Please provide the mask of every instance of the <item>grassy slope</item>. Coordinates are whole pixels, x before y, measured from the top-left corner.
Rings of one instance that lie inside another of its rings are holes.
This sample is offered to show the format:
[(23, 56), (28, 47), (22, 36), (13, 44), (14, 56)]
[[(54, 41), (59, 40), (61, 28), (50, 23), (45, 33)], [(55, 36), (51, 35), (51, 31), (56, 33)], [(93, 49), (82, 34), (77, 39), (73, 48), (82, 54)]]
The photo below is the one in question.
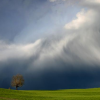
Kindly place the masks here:
[(100, 88), (96, 89), (81, 89), (65, 90), (61, 90), (45, 91), (40, 91), (32, 90), (34, 91), (28, 90), (24, 90), (26, 91), (22, 90), (16, 90), (18, 91), (14, 90), (4, 89), (0, 89), (0, 100), (100, 100)]

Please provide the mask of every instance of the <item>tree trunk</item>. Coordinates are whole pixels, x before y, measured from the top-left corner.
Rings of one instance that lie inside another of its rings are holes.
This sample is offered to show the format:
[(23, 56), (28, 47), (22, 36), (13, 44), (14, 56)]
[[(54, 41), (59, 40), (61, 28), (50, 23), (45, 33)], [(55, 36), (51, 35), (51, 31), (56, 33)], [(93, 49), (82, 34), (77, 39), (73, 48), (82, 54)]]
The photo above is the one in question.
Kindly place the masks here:
[(16, 85), (16, 91), (18, 87)]

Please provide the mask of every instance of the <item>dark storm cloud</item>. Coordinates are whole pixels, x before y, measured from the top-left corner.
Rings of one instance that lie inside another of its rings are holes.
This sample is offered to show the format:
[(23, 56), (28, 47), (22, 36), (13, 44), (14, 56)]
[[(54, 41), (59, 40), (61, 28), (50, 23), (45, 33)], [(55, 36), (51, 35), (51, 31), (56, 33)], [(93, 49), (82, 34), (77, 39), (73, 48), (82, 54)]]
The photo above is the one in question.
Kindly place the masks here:
[[(99, 82), (100, 83), (99, 77), (100, 75), (100, 70), (99, 66), (96, 65), (90, 66), (82, 64), (81, 67), (83, 67), (81, 70), (81, 68), (77, 70), (76, 68), (81, 66), (79, 65), (72, 66), (74, 65), (64, 63), (61, 59), (55, 61), (58, 61), (54, 63), (58, 63), (57, 66), (53, 64), (49, 64), (45, 66), (48, 67), (48, 68), (40, 70), (34, 71), (29, 72), (27, 71), (29, 66), (30, 66), (30, 63), (32, 63), (33, 59), (31, 60), (19, 60), (18, 62), (13, 60), (13, 61), (11, 60), (12, 63), (7, 62), (6, 67), (4, 63), (4, 66), (7, 68), (0, 70), (1, 77), (0, 78), (1, 82), (0, 83), (0, 87), (5, 88), (9, 88), (12, 76), (17, 74), (20, 73), (24, 76), (25, 81), (25, 85), (21, 88), (20, 89), (51, 89), (57, 89), (74, 88), (85, 88), (98, 87), (100, 86)], [(60, 71), (57, 71), (59, 70), (52, 68), (54, 67), (62, 67)], [(43, 66), (41, 65), (41, 67), (45, 67)], [(1, 66), (3, 66), (2, 64)], [(33, 65), (32, 67), (34, 67)]]

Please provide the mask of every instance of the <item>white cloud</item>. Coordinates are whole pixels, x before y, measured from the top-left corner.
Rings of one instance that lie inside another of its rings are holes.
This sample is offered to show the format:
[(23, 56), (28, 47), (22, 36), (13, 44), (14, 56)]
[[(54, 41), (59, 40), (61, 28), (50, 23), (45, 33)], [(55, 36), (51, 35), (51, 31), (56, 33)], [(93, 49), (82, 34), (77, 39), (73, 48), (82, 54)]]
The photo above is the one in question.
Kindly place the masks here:
[(41, 40), (37, 40), (36, 42), (32, 44), (22, 45), (11, 44), (7, 44), (3, 42), (0, 42), (0, 61), (5, 61), (11, 59), (21, 59), (28, 58), (29, 57), (37, 51), (36, 49), (38, 44), (42, 41)]
[(96, 13), (92, 10), (84, 11), (86, 10), (82, 9), (83, 10), (76, 15), (77, 18), (73, 20), (69, 23), (65, 25), (65, 28), (68, 29), (78, 29), (82, 27), (85, 27), (86, 25), (86, 27), (92, 24), (96, 15)]
[(49, 0), (50, 2), (54, 2), (58, 0)]
[(83, 2), (90, 3), (95, 4), (93, 3), (98, 4), (99, 3), (100, 5), (100, 0), (86, 0)]
[[(19, 58), (24, 59), (22, 58), (27, 58), (27, 59), (32, 56), (35, 60), (32, 62), (31, 67), (32, 69), (34, 64), (35, 67), (41, 66), (40, 67), (44, 65), (44, 67), (47, 67), (48, 64), (55, 64), (59, 63), (55, 61), (58, 59), (61, 59), (58, 61), (62, 61), (67, 64), (68, 63), (70, 63), (74, 65), (77, 63), (84, 63), (91, 64), (96, 63), (96, 64), (100, 63), (100, 48), (98, 44), (96, 43), (100, 42), (99, 38), (100, 36), (100, 34), (98, 34), (100, 27), (99, 23), (100, 23), (99, 17), (99, 13), (94, 9), (88, 9), (86, 12), (83, 8), (81, 12), (80, 12), (76, 15), (76, 19), (72, 20), (69, 24), (68, 22), (64, 27), (66, 28), (66, 33), (68, 33), (69, 34), (65, 34), (59, 38), (56, 36), (57, 37), (50, 36), (50, 37), (43, 40), (39, 40), (36, 42), (32, 44), (22, 45), (14, 45), (0, 44), (0, 52), (0, 61), (4, 61), (8, 59)], [(38, 57), (34, 58), (36, 54), (36, 56)]]

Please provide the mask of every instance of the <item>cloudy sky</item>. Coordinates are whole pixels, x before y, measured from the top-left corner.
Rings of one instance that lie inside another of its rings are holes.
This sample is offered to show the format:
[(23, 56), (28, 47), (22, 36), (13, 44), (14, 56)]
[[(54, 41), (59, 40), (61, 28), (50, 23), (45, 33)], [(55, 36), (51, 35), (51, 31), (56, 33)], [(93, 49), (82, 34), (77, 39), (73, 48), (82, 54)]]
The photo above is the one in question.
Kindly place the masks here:
[(89, 88), (100, 87), (100, 12), (100, 0), (0, 0), (0, 88), (7, 88), (11, 87), (10, 83), (13, 75), (20, 74), (24, 76), (25, 82), (24, 86), (19, 89), (31, 89), (29, 90), (37, 89), (41, 90), (48, 89), (52, 90), (57, 89), (61, 89), (84, 88)]

